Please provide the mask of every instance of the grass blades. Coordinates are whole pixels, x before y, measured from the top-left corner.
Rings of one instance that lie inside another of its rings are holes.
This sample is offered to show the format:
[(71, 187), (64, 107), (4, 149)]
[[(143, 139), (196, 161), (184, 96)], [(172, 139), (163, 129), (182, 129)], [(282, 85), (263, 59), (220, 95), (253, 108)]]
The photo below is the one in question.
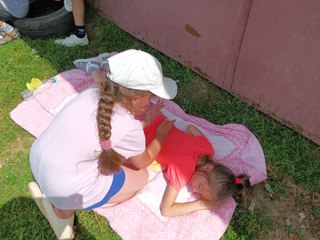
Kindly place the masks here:
[[(20, 94), (25, 88), (25, 83), (30, 81), (34, 77), (41, 79), (46, 79), (60, 72), (73, 68), (73, 60), (80, 58), (91, 57), (103, 52), (120, 51), (130, 48), (137, 48), (147, 51), (156, 56), (163, 65), (164, 74), (179, 81), (179, 91), (175, 101), (185, 111), (190, 114), (202, 117), (216, 124), (238, 123), (246, 126), (255, 134), (263, 147), (267, 163), (269, 178), (267, 182), (254, 187), (249, 212), (238, 207), (222, 240), (247, 239), (287, 239), (291, 236), (299, 236), (295, 239), (315, 239), (320, 237), (319, 231), (320, 227), (320, 148), (301, 135), (262, 113), (246, 103), (236, 98), (190, 70), (156, 50), (136, 39), (113, 24), (96, 15), (94, 11), (87, 7), (87, 27), (90, 43), (88, 47), (76, 47), (68, 48), (55, 45), (53, 39), (35, 40), (23, 37), (0, 47), (0, 133), (0, 239), (55, 239), (55, 235), (47, 222), (40, 212), (28, 193), (27, 184), (33, 180), (28, 160), (29, 150), (34, 138), (10, 119), (9, 114), (22, 100)], [(75, 239), (121, 239), (109, 226), (107, 220), (90, 211), (78, 211), (78, 233)], [(297, 216), (302, 210), (307, 217), (301, 220)]]

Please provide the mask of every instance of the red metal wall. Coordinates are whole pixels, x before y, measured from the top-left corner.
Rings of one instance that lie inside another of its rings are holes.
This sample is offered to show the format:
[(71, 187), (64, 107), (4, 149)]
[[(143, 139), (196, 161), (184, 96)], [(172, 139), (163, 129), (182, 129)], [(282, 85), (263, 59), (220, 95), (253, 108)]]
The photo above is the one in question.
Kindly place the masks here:
[[(189, 0), (180, 1), (174, 0), (137, 0), (133, 1), (119, 0), (92, 0), (94, 6), (100, 11), (99, 13), (116, 24), (129, 33), (172, 58), (189, 67), (209, 79), (214, 79), (215, 83), (220, 86), (224, 86), (227, 69), (231, 67), (235, 64), (233, 54), (239, 47), (236, 40), (243, 32), (243, 17), (247, 17), (243, 9), (251, 9), (247, 6), (249, 1), (203, 0), (199, 1)], [(230, 81), (226, 84), (230, 87)]]
[(254, 104), (261, 110), (300, 132), (307, 137), (320, 144), (320, 0), (310, 0), (306, 1), (300, 0), (270, 0), (266, 1), (253, 1), (236, 69), (231, 91), (234, 94)]
[(100, 14), (134, 36), (167, 55), (192, 69), (224, 89), (254, 105), (261, 110), (300, 132), (319, 144), (320, 140), (320, 130), (319, 126), (320, 112), (319, 107), (320, 97), (318, 93), (320, 85), (319, 79), (320, 75), (319, 61), (320, 57), (320, 1), (316, 0), (267, 0), (204, 0), (198, 1), (186, 0), (182, 1), (172, 0), (138, 0), (134, 1), (116, 0), (90, 0)]

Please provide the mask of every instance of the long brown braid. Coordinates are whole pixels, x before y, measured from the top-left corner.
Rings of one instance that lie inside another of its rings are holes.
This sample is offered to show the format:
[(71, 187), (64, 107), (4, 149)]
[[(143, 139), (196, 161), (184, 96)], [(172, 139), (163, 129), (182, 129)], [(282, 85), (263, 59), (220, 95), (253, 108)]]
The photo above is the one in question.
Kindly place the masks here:
[[(247, 199), (249, 195), (250, 183), (250, 177), (245, 174), (241, 174), (237, 176), (232, 172), (229, 168), (222, 164), (214, 161), (207, 156), (201, 156), (198, 162), (196, 167), (196, 171), (202, 171), (206, 174), (210, 189), (211, 189), (213, 198), (218, 201), (220, 201), (230, 196), (232, 196), (234, 200), (238, 203), (244, 203)], [(213, 169), (208, 172), (200, 169), (208, 164), (213, 165)], [(240, 183), (237, 183), (236, 178), (240, 178)]]
[[(130, 111), (131, 105), (131, 99), (135, 96), (142, 96), (150, 93), (147, 91), (135, 90), (126, 88), (119, 85), (106, 78), (96, 83), (99, 88), (100, 92), (100, 98), (98, 103), (97, 116), (96, 118), (97, 120), (98, 133), (100, 141), (109, 140), (111, 136), (111, 118), (114, 104), (117, 103), (121, 104), (123, 107)], [(120, 164), (126, 159), (111, 148), (108, 150), (102, 150), (98, 157), (98, 167), (101, 174), (108, 174), (120, 171)]]

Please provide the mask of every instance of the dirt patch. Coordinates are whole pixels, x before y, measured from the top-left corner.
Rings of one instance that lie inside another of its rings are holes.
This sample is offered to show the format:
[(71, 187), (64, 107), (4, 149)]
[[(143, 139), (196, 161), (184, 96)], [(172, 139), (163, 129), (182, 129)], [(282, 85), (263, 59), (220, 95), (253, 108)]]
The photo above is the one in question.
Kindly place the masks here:
[(320, 239), (320, 217), (317, 212), (320, 208), (320, 197), (319, 193), (306, 194), (303, 190), (299, 188), (295, 185), (288, 182), (286, 183), (287, 190), (287, 196), (270, 196), (270, 193), (266, 190), (264, 185), (257, 186), (254, 191), (249, 208), (250, 211), (256, 211), (265, 213), (273, 220), (274, 224), (273, 229), (270, 229), (268, 236), (263, 238), (267, 240), (290, 239), (288, 240), (303, 239)]

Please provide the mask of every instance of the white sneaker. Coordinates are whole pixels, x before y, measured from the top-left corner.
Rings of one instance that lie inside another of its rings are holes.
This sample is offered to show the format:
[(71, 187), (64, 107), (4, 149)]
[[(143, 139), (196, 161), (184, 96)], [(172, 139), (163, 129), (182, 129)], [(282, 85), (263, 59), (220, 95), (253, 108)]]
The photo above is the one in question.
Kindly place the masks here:
[(96, 57), (97, 58), (80, 59), (74, 61), (73, 64), (79, 69), (84, 71), (89, 74), (90, 74), (94, 71), (100, 71), (100, 62), (98, 58)]
[(63, 39), (58, 39), (54, 41), (56, 44), (61, 45), (68, 47), (71, 47), (79, 45), (81, 46), (88, 45), (89, 41), (88, 42), (88, 38), (86, 34), (84, 38), (78, 38), (76, 35), (72, 34), (70, 36)]
[(105, 71), (109, 71), (109, 63), (108, 59), (111, 55), (112, 57), (112, 53), (102, 53), (96, 57), (84, 59), (78, 59), (73, 62), (73, 63), (77, 68), (82, 70), (89, 74), (90, 74), (95, 70), (99, 71), (103, 70)]
[(100, 64), (100, 69), (107, 71), (109, 71), (109, 63), (108, 59), (111, 55), (111, 53), (103, 53), (99, 55), (98, 55), (97, 59), (99, 60)]
[(74, 237), (73, 225), (74, 223), (74, 214), (72, 217), (65, 219), (59, 218), (55, 213), (53, 207), (48, 201), (36, 182), (29, 182), (28, 187), (32, 197), (36, 203), (40, 210), (42, 214), (46, 217), (55, 233), (57, 237), (57, 239), (73, 239)]

